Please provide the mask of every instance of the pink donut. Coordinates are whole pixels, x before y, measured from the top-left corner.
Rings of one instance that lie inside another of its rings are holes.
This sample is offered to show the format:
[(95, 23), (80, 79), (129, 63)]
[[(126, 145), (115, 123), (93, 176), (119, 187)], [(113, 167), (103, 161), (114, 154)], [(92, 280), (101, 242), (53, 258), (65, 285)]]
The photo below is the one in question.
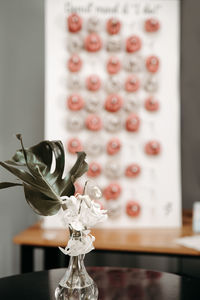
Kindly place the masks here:
[(119, 184), (115, 183), (113, 183), (109, 184), (104, 190), (104, 193), (103, 193), (106, 200), (116, 199), (120, 196), (121, 192), (121, 188)]
[(109, 74), (115, 74), (119, 72), (121, 68), (121, 64), (119, 59), (118, 58), (113, 56), (114, 57), (110, 57), (107, 63), (107, 70)]
[(82, 61), (78, 55), (76, 54), (75, 54), (71, 56), (68, 62), (68, 67), (71, 72), (77, 72), (81, 69), (82, 65)]
[(146, 20), (145, 23), (145, 28), (146, 32), (151, 32), (149, 33), (153, 32), (157, 32), (160, 28), (160, 24), (158, 20), (154, 18), (150, 18)]
[(102, 43), (101, 39), (98, 34), (94, 33), (92, 33), (88, 35), (85, 40), (85, 49), (90, 52), (95, 52), (99, 51), (102, 47)]
[(109, 95), (106, 99), (105, 104), (105, 109), (110, 112), (116, 112), (121, 109), (122, 105), (123, 102), (121, 97), (119, 95), (115, 94), (113, 94)]
[(132, 164), (131, 164), (128, 166), (127, 167), (125, 171), (125, 175), (128, 177), (132, 178), (136, 177), (140, 174), (141, 170), (140, 166), (138, 164), (134, 163)]
[(140, 82), (137, 76), (135, 75), (131, 75), (129, 76), (128, 76), (125, 82), (125, 90), (128, 92), (135, 92), (139, 89), (140, 85)]
[(89, 164), (89, 168), (87, 174), (88, 177), (96, 177), (100, 175), (101, 173), (101, 168), (100, 164), (97, 163), (97, 162), (93, 162)]
[(118, 34), (121, 28), (121, 24), (119, 20), (115, 18), (110, 18), (107, 22), (106, 26), (107, 32), (111, 35)]
[(140, 121), (139, 117), (135, 114), (130, 114), (132, 115), (129, 115), (126, 121), (126, 130), (132, 132), (137, 132), (139, 129), (140, 125)]
[(158, 57), (154, 56), (149, 56), (146, 60), (146, 67), (148, 71), (152, 73), (156, 73), (158, 71), (159, 67), (159, 61)]
[(154, 97), (150, 97), (148, 98), (147, 98), (145, 102), (145, 106), (146, 110), (153, 112), (154, 111), (158, 111), (159, 107), (159, 103)]
[(82, 151), (82, 145), (79, 139), (77, 138), (73, 138), (69, 140), (67, 146), (68, 151), (72, 154), (76, 154), (74, 153), (78, 152)]
[(158, 141), (152, 140), (153, 141), (148, 141), (150, 142), (146, 143), (145, 148), (145, 152), (149, 155), (158, 155), (160, 153), (161, 149), (160, 143)]
[(138, 217), (141, 211), (141, 207), (140, 206), (136, 201), (131, 200), (127, 202), (126, 207), (126, 212), (128, 216), (133, 217)]
[(140, 50), (141, 48), (142, 43), (140, 38), (136, 35), (133, 35), (129, 37), (126, 42), (126, 51), (130, 53), (132, 53)]
[(73, 33), (75, 33), (81, 30), (82, 28), (82, 20), (80, 16), (78, 14), (74, 13), (69, 16), (67, 21), (68, 25), (68, 30)]
[(92, 114), (94, 115), (89, 115), (86, 119), (86, 126), (89, 130), (93, 131), (97, 131), (101, 130), (102, 126), (102, 122), (100, 117), (97, 115)]
[(118, 153), (120, 151), (121, 147), (121, 143), (119, 139), (117, 138), (112, 138), (107, 144), (107, 152), (109, 155), (113, 155)]
[(67, 102), (68, 107), (69, 109), (74, 111), (81, 110), (84, 106), (84, 102), (81, 96), (77, 94), (73, 94), (69, 96)]
[(94, 75), (90, 75), (88, 78), (87, 76), (86, 82), (86, 86), (88, 90), (93, 91), (98, 91), (100, 89), (101, 85), (101, 81), (98, 75), (93, 74)]

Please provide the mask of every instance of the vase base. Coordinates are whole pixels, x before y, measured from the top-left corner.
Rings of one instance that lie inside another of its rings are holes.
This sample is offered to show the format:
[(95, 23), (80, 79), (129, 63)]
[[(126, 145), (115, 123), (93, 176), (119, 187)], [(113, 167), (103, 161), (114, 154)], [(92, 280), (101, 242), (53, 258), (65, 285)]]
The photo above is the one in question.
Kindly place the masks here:
[(56, 288), (55, 293), (55, 299), (58, 300), (97, 300), (98, 298), (98, 289), (95, 283), (92, 284), (86, 287), (80, 288), (73, 288), (73, 289), (60, 286), (60, 285)]

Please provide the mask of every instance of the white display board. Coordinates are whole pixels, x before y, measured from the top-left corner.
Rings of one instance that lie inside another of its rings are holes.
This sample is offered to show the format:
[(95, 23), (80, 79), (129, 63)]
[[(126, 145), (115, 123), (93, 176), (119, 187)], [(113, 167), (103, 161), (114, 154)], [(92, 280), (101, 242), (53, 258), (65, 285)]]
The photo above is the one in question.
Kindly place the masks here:
[[(88, 163), (98, 163), (92, 169), (92, 175), (99, 175), (92, 178), (104, 192), (103, 207), (108, 209), (109, 215), (108, 221), (101, 226), (114, 228), (119, 227), (176, 227), (181, 225), (181, 193), (180, 170), (180, 97), (179, 93), (180, 23), (180, 4), (178, 0), (126, 0), (122, 1), (114, 0), (98, 0), (94, 1), (86, 0), (46, 0), (46, 49), (45, 53), (46, 61), (45, 131), (45, 138), (52, 140), (61, 140), (66, 148), (67, 170), (75, 163), (76, 155), (70, 153), (68, 149), (76, 148), (77, 142), (70, 144), (71, 138), (76, 138), (87, 155)], [(55, 216), (45, 219), (44, 226), (55, 226)], [(114, 154), (117, 143), (110, 142), (111, 150), (107, 145), (113, 138), (120, 142), (120, 150)], [(80, 186), (89, 177), (85, 176), (79, 182)], [(116, 193), (119, 188), (121, 193)]]

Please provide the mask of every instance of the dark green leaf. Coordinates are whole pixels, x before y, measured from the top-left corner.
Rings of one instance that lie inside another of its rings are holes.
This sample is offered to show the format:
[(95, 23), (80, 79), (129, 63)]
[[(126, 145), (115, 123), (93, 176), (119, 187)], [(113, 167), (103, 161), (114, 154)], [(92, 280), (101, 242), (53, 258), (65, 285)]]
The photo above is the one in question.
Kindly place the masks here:
[(61, 207), (61, 203), (58, 201), (53, 200), (45, 195), (41, 193), (37, 190), (30, 186), (26, 184), (24, 184), (24, 191), (26, 199), (28, 203), (35, 212), (40, 215), (49, 216), (53, 215), (57, 213)]
[[(78, 157), (74, 165), (67, 176), (63, 178), (63, 174), (65, 166), (65, 154), (63, 145), (61, 141), (44, 141), (30, 148), (26, 149), (23, 144), (22, 137), (19, 133), (16, 137), (20, 140), (22, 149), (18, 150), (12, 158), (12, 159), (5, 162), (0, 162), (0, 165), (6, 169), (21, 180), (24, 186), (25, 196), (27, 201), (36, 212), (40, 214), (47, 215), (53, 214), (57, 212), (61, 205), (61, 196), (70, 196), (74, 194), (75, 190), (74, 183), (76, 179), (84, 174), (87, 170), (88, 166), (85, 160), (86, 154), (82, 152), (77, 153)], [(52, 163), (55, 163), (55, 168), (51, 173)], [(21, 166), (27, 170), (20, 169)]]
[(1, 182), (0, 185), (0, 189), (1, 189), (17, 186), (22, 186), (22, 184), (20, 183), (6, 182)]
[(69, 177), (65, 182), (64, 188), (61, 193), (61, 196), (68, 196), (68, 197), (72, 195), (74, 195), (75, 191), (75, 188), (73, 183), (71, 179), (71, 177)]
[(0, 161), (0, 165), (2, 165), (2, 166), (24, 182), (32, 186), (41, 192), (45, 194), (50, 197), (52, 196), (52, 192), (48, 190), (48, 186), (41, 180), (38, 180), (38, 178), (34, 178), (32, 175), (25, 171), (6, 164), (7, 163), (1, 162)]
[(71, 169), (70, 172), (69, 172), (72, 178), (72, 181), (75, 182), (75, 180), (83, 175), (88, 169), (88, 165), (85, 160), (86, 156), (85, 152), (77, 152), (77, 156), (78, 156), (76, 161), (74, 165)]

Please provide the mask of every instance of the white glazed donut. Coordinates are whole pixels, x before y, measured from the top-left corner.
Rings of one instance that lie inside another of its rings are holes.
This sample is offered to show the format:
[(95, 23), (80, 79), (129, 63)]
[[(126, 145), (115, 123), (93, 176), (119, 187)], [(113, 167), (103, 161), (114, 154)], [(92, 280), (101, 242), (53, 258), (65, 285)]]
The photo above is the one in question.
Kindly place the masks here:
[(141, 71), (143, 67), (143, 61), (141, 56), (139, 55), (127, 55), (124, 61), (124, 69), (128, 72), (136, 73)]
[(81, 51), (83, 47), (83, 40), (81, 36), (79, 35), (74, 35), (68, 38), (68, 42), (67, 46), (70, 53), (77, 53)]
[(78, 131), (82, 129), (83, 129), (84, 124), (84, 120), (83, 119), (80, 115), (81, 114), (71, 114), (68, 118), (67, 123), (68, 129), (72, 131)]
[(105, 170), (105, 175), (110, 179), (116, 179), (120, 178), (122, 174), (122, 170), (121, 165), (117, 160), (111, 160), (106, 163)]
[(99, 95), (93, 94), (88, 94), (86, 97), (85, 109), (89, 112), (91, 113), (95, 113), (99, 111), (102, 106), (102, 102)]
[(120, 37), (118, 36), (111, 36), (107, 41), (106, 48), (108, 52), (117, 52), (121, 50), (122, 41)]
[(122, 81), (121, 81), (119, 76), (113, 76), (109, 77), (106, 81), (106, 83), (105, 87), (107, 92), (110, 93), (115, 93), (120, 91), (122, 87)]
[(85, 144), (85, 147), (84, 148), (86, 153), (90, 156), (96, 157), (96, 156), (100, 155), (103, 151), (103, 143), (101, 139), (99, 138), (95, 138), (92, 134), (88, 139)]
[(110, 113), (106, 116), (104, 125), (106, 130), (110, 132), (115, 132), (119, 131), (122, 127), (122, 119), (120, 115), (112, 114), (114, 113)]
[(90, 32), (96, 32), (100, 31), (102, 25), (100, 19), (96, 16), (92, 16), (88, 19), (87, 24), (87, 30)]
[(152, 93), (157, 91), (159, 87), (158, 81), (157, 77), (153, 76), (149, 76), (145, 81), (144, 86), (144, 88), (147, 92)]

